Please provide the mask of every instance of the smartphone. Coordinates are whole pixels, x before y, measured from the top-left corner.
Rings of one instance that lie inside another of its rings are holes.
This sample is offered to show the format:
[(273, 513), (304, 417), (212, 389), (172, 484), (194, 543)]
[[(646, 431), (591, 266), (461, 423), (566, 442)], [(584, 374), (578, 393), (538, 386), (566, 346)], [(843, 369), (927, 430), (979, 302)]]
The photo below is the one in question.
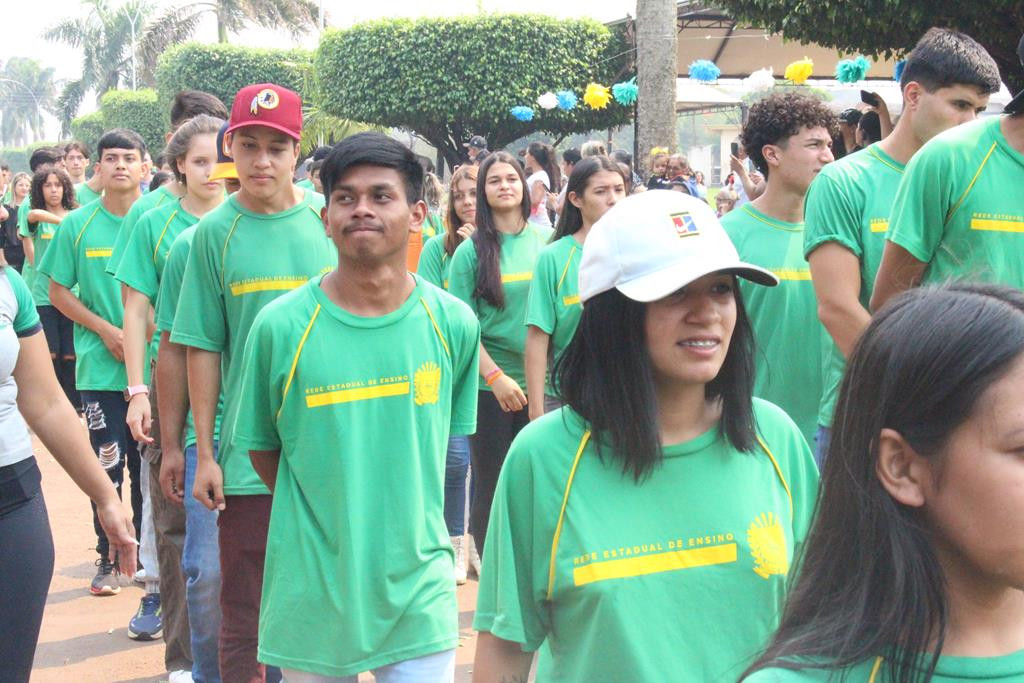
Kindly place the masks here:
[(865, 90), (861, 90), (860, 93), (862, 102), (863, 102), (871, 106), (876, 107), (880, 105), (879, 97), (870, 92)]
[(734, 157), (739, 158), (739, 146), (738, 142), (731, 142), (731, 155)]

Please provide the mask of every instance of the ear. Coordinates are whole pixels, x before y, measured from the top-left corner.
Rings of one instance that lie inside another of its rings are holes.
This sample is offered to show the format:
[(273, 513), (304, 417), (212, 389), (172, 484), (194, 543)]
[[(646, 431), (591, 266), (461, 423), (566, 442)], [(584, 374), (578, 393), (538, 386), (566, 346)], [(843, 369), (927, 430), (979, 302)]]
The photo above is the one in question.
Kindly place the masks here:
[(329, 222), (328, 217), (328, 208), (326, 204), (321, 208), (320, 213), (321, 220), (325, 230), (326, 235), (330, 238), (331, 236), (331, 231)]
[(897, 502), (910, 507), (922, 507), (925, 502), (925, 493), (930, 475), (930, 468), (925, 458), (919, 455), (895, 429), (883, 428), (878, 437), (878, 457), (875, 468), (877, 477), (884, 488)]
[(574, 206), (578, 209), (582, 209), (582, 198), (575, 192), (571, 192), (567, 194), (566, 199)]
[(428, 212), (428, 208), (425, 201), (421, 200), (410, 206), (410, 223), (409, 230), (413, 233), (418, 233), (422, 231), (422, 225), (426, 218)]
[(778, 166), (780, 162), (779, 159), (780, 148), (775, 145), (765, 145), (762, 149), (762, 154), (767, 164), (771, 166)]
[(905, 104), (905, 109), (910, 110), (916, 110), (925, 92), (924, 88), (917, 81), (910, 81), (903, 89), (903, 96)]
[(176, 169), (183, 177), (185, 174), (183, 159), (175, 159), (174, 162)]

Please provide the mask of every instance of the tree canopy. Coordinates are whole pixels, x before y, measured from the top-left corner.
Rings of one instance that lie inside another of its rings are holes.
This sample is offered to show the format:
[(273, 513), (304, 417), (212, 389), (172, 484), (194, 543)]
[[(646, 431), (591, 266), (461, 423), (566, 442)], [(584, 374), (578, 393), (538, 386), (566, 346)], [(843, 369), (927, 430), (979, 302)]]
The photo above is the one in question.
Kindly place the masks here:
[(987, 0), (983, 2), (956, 0), (875, 0), (855, 6), (839, 0), (820, 0), (814, 3), (803, 0), (719, 0), (715, 2), (738, 20), (780, 32), (789, 39), (811, 42), (849, 52), (861, 52), (867, 55), (900, 56), (911, 49), (921, 35), (931, 26), (948, 27), (966, 33), (985, 46), (997, 63), (1004, 81), (1015, 92), (1024, 86), (1024, 71), (1017, 57), (1016, 48), (1024, 26), (1024, 0)]
[(44, 125), (43, 112), (52, 110), (55, 99), (54, 68), (43, 68), (37, 60), (23, 57), (13, 57), (5, 64), (0, 72), (0, 139), (5, 145), (18, 146), (26, 144), (30, 138), (34, 140), (42, 138)]
[[(562, 20), (536, 15), (487, 15), (449, 18), (393, 19), (369, 22), (324, 34), (315, 58), (319, 104), (327, 114), (369, 123), (411, 129), (441, 151), (450, 165), (459, 162), (465, 141), (477, 134), (485, 136), (494, 150), (537, 130), (560, 135), (621, 125), (629, 120), (633, 109), (611, 102), (604, 110), (592, 110), (582, 102), (583, 89), (592, 81), (606, 85), (629, 78), (625, 43), (602, 24), (591, 20)], [(581, 101), (570, 111), (539, 109), (536, 98), (547, 91), (573, 90)], [(510, 108), (520, 105), (532, 106), (537, 113), (531, 122), (518, 121), (510, 115)]]

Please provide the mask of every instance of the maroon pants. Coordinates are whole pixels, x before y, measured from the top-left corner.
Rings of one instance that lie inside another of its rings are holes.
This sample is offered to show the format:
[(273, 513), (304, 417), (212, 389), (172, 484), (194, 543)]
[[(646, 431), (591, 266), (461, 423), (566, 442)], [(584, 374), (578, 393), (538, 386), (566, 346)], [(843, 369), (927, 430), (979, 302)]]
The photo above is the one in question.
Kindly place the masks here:
[(218, 520), (222, 585), (220, 597), (222, 616), (219, 638), (219, 659), (221, 678), (226, 683), (264, 683), (266, 669), (257, 661), (258, 629), (267, 535), (272, 501), (271, 495), (257, 495), (225, 496), (226, 509), (219, 513)]

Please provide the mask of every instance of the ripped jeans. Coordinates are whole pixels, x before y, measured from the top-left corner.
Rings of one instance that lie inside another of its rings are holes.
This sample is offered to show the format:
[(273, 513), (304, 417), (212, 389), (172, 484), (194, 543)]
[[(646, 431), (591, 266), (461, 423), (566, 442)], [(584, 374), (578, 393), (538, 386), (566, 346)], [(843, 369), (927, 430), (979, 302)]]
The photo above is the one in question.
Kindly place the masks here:
[[(137, 540), (140, 534), (143, 501), (140, 474), (141, 463), (137, 441), (133, 439), (126, 422), (127, 405), (122, 392), (82, 390), (81, 394), (86, 424), (93, 449), (120, 495), (126, 463), (129, 472), (131, 489), (130, 497)], [(93, 504), (93, 519), (97, 542), (96, 550), (103, 558), (107, 557), (109, 548), (108, 539), (100, 524)]]

